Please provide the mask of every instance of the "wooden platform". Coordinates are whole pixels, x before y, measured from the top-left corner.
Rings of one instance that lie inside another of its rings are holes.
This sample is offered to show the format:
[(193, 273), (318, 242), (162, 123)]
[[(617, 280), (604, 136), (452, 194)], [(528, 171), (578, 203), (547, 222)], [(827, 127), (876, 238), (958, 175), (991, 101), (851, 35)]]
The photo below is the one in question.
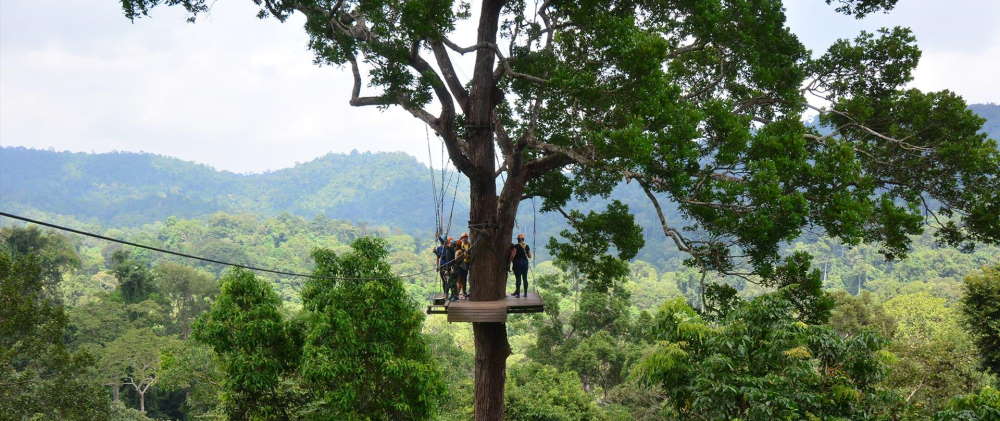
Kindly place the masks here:
[(540, 297), (535, 293), (529, 293), (525, 296), (517, 298), (509, 296), (502, 300), (490, 301), (476, 301), (462, 300), (451, 302), (447, 301), (442, 293), (431, 297), (431, 303), (427, 310), (427, 314), (446, 314), (449, 322), (506, 322), (508, 313), (536, 313), (544, 311), (544, 305)]

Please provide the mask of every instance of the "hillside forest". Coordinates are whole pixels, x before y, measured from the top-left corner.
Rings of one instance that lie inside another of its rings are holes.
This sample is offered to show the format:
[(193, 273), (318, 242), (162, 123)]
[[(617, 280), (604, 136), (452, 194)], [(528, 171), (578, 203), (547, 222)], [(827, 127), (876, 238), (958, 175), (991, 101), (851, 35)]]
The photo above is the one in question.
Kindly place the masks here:
[[(447, 167), (430, 167), (403, 153), (330, 154), (283, 170), (241, 175), (165, 156), (134, 152), (90, 153), (0, 146), (0, 420), (459, 421), (850, 420), (1000, 421), (1000, 105), (972, 104), (952, 90), (922, 91), (914, 83), (922, 53), (913, 30), (901, 26), (841, 35), (824, 50), (812, 51), (788, 25), (786, 3), (778, 0), (578, 1), (252, 0), (256, 18), (274, 23), (299, 22), (312, 63), (344, 78), (352, 89), (340, 99), (367, 110), (406, 113), (427, 129), (413, 138)], [(122, 0), (112, 3), (131, 28), (181, 15), (191, 25), (212, 16), (214, 0)], [(452, 323), (429, 307), (441, 289), (440, 266), (453, 283), (468, 274), (469, 295), (450, 290), (449, 318), (463, 305), (483, 311), (465, 323)], [(898, 0), (823, 0), (831, 12), (856, 20), (893, 11)], [(522, 314), (515, 311), (511, 272), (525, 276), (544, 304)], [(438, 248), (442, 240), (471, 234), (456, 249)], [(213, 42), (244, 42), (245, 28)]]
[[(471, 417), (473, 343), (467, 324), (448, 324), (443, 316), (421, 315), (429, 297), (439, 289), (434, 272), (433, 239), (382, 226), (362, 225), (323, 216), (239, 214), (218, 212), (195, 218), (171, 217), (141, 225), (108, 227), (71, 216), (33, 212), (108, 236), (216, 259), (300, 273), (422, 273), (380, 281), (321, 284), (322, 280), (254, 273), (4, 221), (1, 269), (4, 281), (3, 413), (21, 418), (224, 420), (234, 407), (253, 408), (247, 419), (334, 417), (360, 410), (360, 397), (370, 393), (379, 413), (396, 415), (395, 398), (436, 420), (463, 420)], [(888, 262), (873, 245), (846, 245), (825, 237), (805, 237), (786, 246), (785, 254), (809, 253), (797, 269), (832, 301), (828, 311), (804, 322), (790, 316), (791, 297), (734, 277), (713, 280), (731, 285), (737, 294), (728, 308), (704, 308), (705, 278), (676, 259), (658, 262), (634, 258), (626, 275), (608, 282), (607, 293), (595, 293), (573, 265), (558, 260), (536, 259), (529, 276), (546, 303), (546, 313), (512, 316), (508, 326), (512, 350), (506, 398), (508, 420), (592, 420), (724, 418), (740, 413), (751, 419), (794, 418), (803, 413), (848, 419), (987, 419), (998, 411), (996, 327), (983, 320), (997, 320), (1000, 291), (1000, 248), (987, 246), (968, 252), (938, 245), (930, 232), (916, 238), (908, 258)], [(352, 360), (382, 348), (384, 334), (409, 338), (397, 352), (408, 372), (356, 373), (365, 363)], [(330, 339), (330, 323), (346, 325), (356, 350), (341, 348), (346, 338)], [(674, 341), (695, 344), (686, 350), (663, 346)], [(757, 397), (750, 408), (737, 396), (746, 393)], [(392, 327), (371, 318), (385, 313)], [(31, 380), (31, 388), (13, 386)]]

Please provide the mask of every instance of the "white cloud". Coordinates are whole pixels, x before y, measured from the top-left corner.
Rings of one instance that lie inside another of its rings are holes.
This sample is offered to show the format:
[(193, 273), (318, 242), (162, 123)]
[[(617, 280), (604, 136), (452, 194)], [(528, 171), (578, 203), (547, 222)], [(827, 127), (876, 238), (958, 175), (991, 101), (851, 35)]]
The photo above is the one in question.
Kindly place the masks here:
[(938, 90), (949, 89), (963, 96), (969, 103), (994, 102), (1000, 101), (1000, 85), (994, 81), (1000, 63), (1000, 2), (977, 0), (901, 0), (895, 9), (886, 14), (878, 13), (861, 20), (835, 13), (832, 8), (817, 0), (785, 0), (788, 11), (788, 25), (815, 54), (820, 54), (835, 40), (841, 38), (853, 39), (861, 30), (874, 31), (882, 27), (905, 26), (913, 30), (923, 54), (914, 75), (912, 86), (922, 90)]
[[(277, 169), (313, 159), (328, 152), (347, 152), (351, 150), (402, 150), (419, 157), (426, 149), (422, 125), (403, 112), (350, 107), (347, 103), (351, 77), (342, 69), (315, 66), (305, 46), (306, 38), (297, 19), (284, 24), (256, 20), (250, 2), (220, 2), (211, 14), (194, 25), (185, 24), (181, 13), (158, 9), (155, 17), (130, 24), (112, 2), (4, 1), (0, 54), (0, 140), (1, 144), (86, 151), (139, 150), (180, 157), (239, 172)], [(79, 33), (62, 25), (71, 19), (78, 21), (72, 28), (88, 30)], [(53, 10), (53, 15), (40, 14), (37, 8)]]
[[(251, 2), (245, 0), (217, 1), (212, 12), (191, 26), (179, 9), (155, 9), (153, 18), (129, 23), (121, 14), (117, 2), (106, 0), (0, 0), (0, 144), (85, 151), (138, 150), (175, 156), (239, 172), (280, 169), (331, 152), (347, 152), (351, 150), (403, 151), (426, 161), (423, 125), (401, 110), (381, 112), (373, 108), (354, 108), (347, 105), (351, 80), (348, 70), (313, 65), (300, 18), (284, 23), (257, 20)], [(811, 49), (821, 50), (837, 37), (852, 37), (861, 29), (897, 24), (912, 26), (926, 52), (913, 84), (923, 89), (951, 88), (975, 102), (1000, 101), (1000, 85), (991, 80), (1000, 60), (999, 4), (976, 0), (941, 2), (926, 0), (901, 0), (898, 11), (859, 22), (833, 13), (818, 0), (788, 0), (789, 23)], [(460, 74), (468, 75), (472, 67), (468, 62), (458, 64)], [(462, 28), (464, 37), (472, 32)]]

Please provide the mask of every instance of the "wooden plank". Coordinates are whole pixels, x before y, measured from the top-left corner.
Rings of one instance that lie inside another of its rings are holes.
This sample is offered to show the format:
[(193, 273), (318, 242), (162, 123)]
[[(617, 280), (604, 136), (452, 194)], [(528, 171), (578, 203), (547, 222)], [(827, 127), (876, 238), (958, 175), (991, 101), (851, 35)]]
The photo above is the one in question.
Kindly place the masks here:
[(448, 322), (505, 322), (507, 318), (506, 307), (475, 307), (457, 308), (454, 306), (449, 306), (447, 312)]
[[(515, 298), (508, 296), (501, 300), (487, 301), (471, 301), (467, 300), (451, 301), (443, 300), (444, 296), (439, 294), (431, 298), (433, 305), (428, 307), (428, 314), (448, 314), (448, 322), (506, 322), (508, 313), (536, 313), (544, 311), (544, 305), (540, 297), (535, 293), (530, 293), (524, 296)], [(439, 304), (439, 299), (444, 302)]]

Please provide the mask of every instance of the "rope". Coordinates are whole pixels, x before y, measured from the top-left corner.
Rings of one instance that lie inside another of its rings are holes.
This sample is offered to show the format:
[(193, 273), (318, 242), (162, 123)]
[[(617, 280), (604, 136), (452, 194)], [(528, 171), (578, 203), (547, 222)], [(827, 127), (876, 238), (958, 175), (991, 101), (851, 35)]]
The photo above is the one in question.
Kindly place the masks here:
[[(442, 167), (441, 170), (441, 179), (442, 191), (439, 204), (437, 205), (440, 209), (440, 215), (439, 224), (444, 225), (444, 206), (445, 186), (450, 183), (450, 181), (446, 183), (445, 178), (447, 165), (446, 162), (451, 162), (445, 159), (445, 146), (443, 138), (440, 143), (440, 162)], [(446, 238), (450, 230), (450, 223), (443, 230)]]
[[(255, 271), (281, 275), (314, 279), (356, 281), (391, 280), (392, 276), (378, 277), (321, 277), (313, 275), (252, 266), (213, 259), (160, 248), (109, 237), (98, 234), (71, 228), (0, 211), (0, 216), (2, 216), (52, 228), (98, 239), (127, 245), (157, 252), (206, 262)], [(427, 273), (439, 271), (441, 267), (447, 266), (458, 259), (454, 259), (432, 269), (406, 274), (395, 275), (396, 277), (403, 278), (413, 277)]]
[(535, 199), (533, 195), (531, 198), (533, 216), (532, 221), (532, 248), (534, 249), (532, 259), (532, 267), (534, 270), (536, 260), (534, 257), (534, 253), (537, 253), (537, 229), (536, 225), (537, 213), (535, 205)]
[[(455, 175), (455, 184), (454, 186), (451, 205), (449, 213), (447, 229), (450, 230), (452, 224), (455, 205), (455, 203), (457, 196), (457, 192), (461, 178)], [(443, 205), (443, 198), (442, 200), (442, 207)], [(442, 210), (443, 213), (443, 207)]]
[(432, 199), (434, 203), (435, 217), (436, 222), (435, 231), (435, 238), (439, 237), (442, 233), (441, 225), (442, 217), (439, 210), (437, 189), (435, 179), (435, 174), (433, 168), (432, 152), (429, 137), (429, 132), (427, 127), (425, 124), (425, 136), (428, 152), (428, 165), (430, 173), (430, 177), (432, 188)]

